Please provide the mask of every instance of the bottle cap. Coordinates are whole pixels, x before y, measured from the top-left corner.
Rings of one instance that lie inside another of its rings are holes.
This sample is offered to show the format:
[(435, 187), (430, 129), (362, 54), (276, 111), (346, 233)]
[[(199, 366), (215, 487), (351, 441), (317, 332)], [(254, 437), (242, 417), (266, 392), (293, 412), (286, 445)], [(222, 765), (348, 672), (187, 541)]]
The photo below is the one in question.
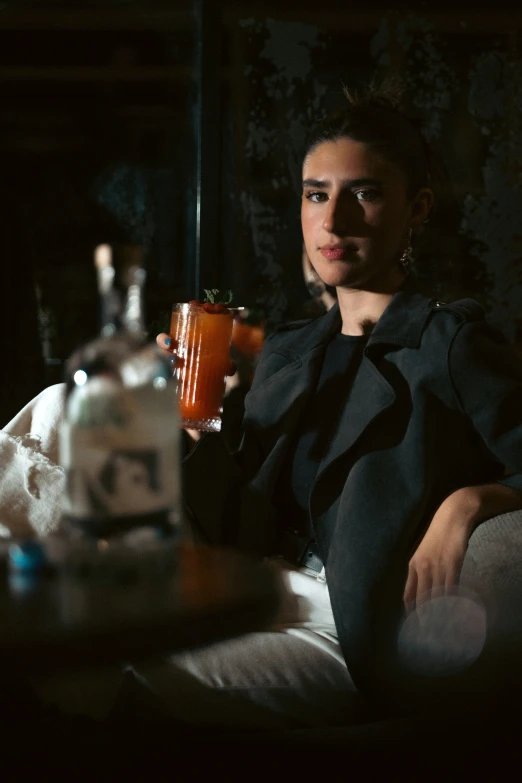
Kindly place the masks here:
[(14, 571), (32, 572), (40, 569), (46, 565), (47, 560), (44, 548), (40, 542), (35, 540), (30, 540), (10, 544), (8, 552), (8, 557), (9, 565)]
[(99, 285), (102, 281), (106, 287), (108, 281), (113, 281), (119, 287), (127, 288), (135, 282), (135, 278), (138, 273), (141, 282), (145, 273), (144, 254), (143, 249), (140, 245), (124, 244), (101, 244), (95, 247), (94, 256), (94, 262), (97, 270)]

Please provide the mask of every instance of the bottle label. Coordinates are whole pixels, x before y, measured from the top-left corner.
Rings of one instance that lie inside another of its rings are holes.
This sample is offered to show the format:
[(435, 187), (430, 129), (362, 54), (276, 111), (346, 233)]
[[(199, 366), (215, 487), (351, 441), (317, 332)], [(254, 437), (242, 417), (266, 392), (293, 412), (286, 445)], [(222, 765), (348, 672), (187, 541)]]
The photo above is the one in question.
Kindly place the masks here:
[(180, 497), (179, 454), (179, 430), (175, 392), (173, 385), (158, 390), (151, 385), (133, 389), (125, 389), (108, 379), (95, 378), (83, 387), (75, 388), (69, 397), (66, 416), (60, 431), (60, 461), (66, 472), (66, 489), (65, 510), (66, 516), (86, 520), (90, 518), (126, 518), (152, 515), (178, 508)]

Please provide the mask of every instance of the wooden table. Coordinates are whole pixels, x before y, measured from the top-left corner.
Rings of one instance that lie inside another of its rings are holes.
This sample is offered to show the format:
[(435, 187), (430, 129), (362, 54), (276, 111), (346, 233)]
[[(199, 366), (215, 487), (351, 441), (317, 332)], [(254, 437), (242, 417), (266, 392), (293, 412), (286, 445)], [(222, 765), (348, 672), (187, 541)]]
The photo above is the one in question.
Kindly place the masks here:
[(31, 676), (143, 657), (160, 652), (186, 649), (266, 627), (275, 618), (282, 596), (282, 583), (277, 571), (235, 550), (180, 544), (157, 566), (151, 564), (129, 569), (115, 580), (111, 575), (70, 573), (70, 569), (57, 568), (28, 580), (8, 570), (5, 558), (0, 576), (0, 664), (5, 672), (16, 668)]

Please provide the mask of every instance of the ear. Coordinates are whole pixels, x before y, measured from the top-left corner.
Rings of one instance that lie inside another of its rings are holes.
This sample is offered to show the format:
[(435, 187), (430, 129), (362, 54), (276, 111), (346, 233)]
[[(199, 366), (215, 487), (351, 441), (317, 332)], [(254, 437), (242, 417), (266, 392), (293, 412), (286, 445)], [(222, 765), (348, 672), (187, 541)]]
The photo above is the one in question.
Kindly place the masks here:
[(411, 219), (410, 224), (412, 228), (417, 228), (428, 218), (434, 202), (434, 192), (429, 188), (421, 188), (412, 201), (411, 212)]

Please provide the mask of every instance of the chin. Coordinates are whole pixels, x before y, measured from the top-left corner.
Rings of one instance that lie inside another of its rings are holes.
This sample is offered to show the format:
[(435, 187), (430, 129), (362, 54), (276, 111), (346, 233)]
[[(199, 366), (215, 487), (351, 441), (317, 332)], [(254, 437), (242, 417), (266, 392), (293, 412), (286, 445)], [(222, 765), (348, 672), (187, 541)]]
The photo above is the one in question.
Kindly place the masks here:
[(354, 270), (348, 273), (345, 269), (343, 273), (336, 273), (333, 271), (323, 273), (325, 274), (318, 273), (324, 283), (324, 284), (330, 287), (337, 288), (343, 287), (350, 288), (358, 288), (365, 283), (361, 275)]
[(349, 286), (353, 283), (355, 283), (358, 276), (353, 264), (348, 264), (345, 262), (332, 262), (328, 263), (325, 259), (321, 257), (321, 261), (312, 262), (315, 270), (325, 285), (333, 287), (344, 286)]
[(331, 277), (326, 276), (325, 278), (322, 278), (326, 286), (333, 288), (354, 288), (358, 287), (357, 285), (357, 281), (350, 278), (344, 277), (340, 278), (340, 277), (329, 276)]

